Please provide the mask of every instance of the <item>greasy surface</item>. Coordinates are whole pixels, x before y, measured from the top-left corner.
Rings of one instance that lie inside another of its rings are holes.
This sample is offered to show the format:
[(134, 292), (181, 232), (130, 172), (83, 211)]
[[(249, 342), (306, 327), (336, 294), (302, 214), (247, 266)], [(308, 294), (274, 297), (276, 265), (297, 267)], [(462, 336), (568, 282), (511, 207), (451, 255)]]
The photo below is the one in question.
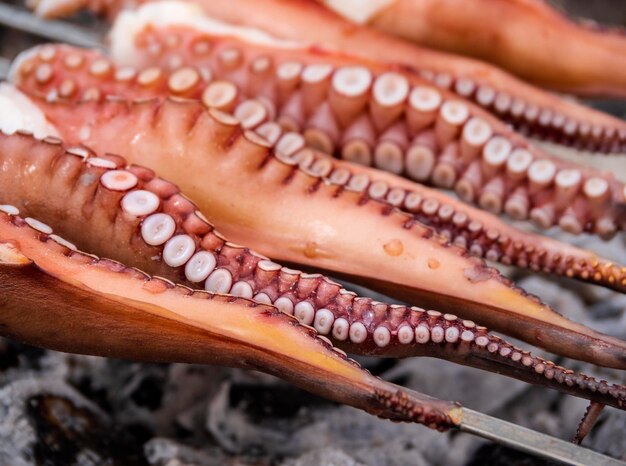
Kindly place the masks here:
[[(123, 102), (88, 103), (72, 107), (56, 104), (42, 107), (53, 123), (63, 123), (62, 133), (68, 141), (77, 142), (81, 140), (99, 150), (122, 153), (132, 162), (144, 164), (166, 174), (186, 192), (229, 238), (252, 247), (274, 259), (307, 265), (354, 277), (365, 283), (374, 284), (390, 294), (430, 307), (476, 319), (489, 326), (555, 351), (600, 364), (624, 367), (623, 342), (599, 335), (561, 317), (515, 287), (479, 261), (468, 259), (463, 251), (432, 237), (432, 233), (406, 215), (358, 193), (327, 185), (324, 181), (274, 157), (268, 147), (252, 141), (231, 118), (214, 111), (208, 113), (197, 103), (167, 101), (163, 105), (153, 101), (131, 104)], [(516, 315), (533, 326), (511, 324), (511, 315)]]

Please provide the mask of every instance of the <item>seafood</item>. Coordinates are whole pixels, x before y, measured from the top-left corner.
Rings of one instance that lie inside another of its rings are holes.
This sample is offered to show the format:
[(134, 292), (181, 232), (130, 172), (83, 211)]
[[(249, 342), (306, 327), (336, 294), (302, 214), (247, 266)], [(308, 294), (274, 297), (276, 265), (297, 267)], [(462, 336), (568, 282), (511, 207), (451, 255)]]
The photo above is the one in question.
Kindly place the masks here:
[(319, 1), (349, 20), (368, 25), (392, 35), (396, 35), (429, 47), (481, 59), (495, 64), (532, 83), (558, 91), (582, 95), (626, 97), (626, 68), (621, 58), (626, 52), (626, 39), (623, 32), (590, 23), (574, 22), (543, 0), (474, 0), (470, 2), (459, 0), (398, 0), (354, 2), (331, 0)]
[[(470, 321), (420, 308), (388, 305), (355, 295), (323, 276), (286, 268), (244, 247), (228, 242), (172, 183), (155, 176), (151, 169), (129, 164), (119, 155), (93, 153), (82, 147), (65, 147), (59, 139), (49, 136), (40, 141), (25, 132), (0, 136), (1, 183), (0, 228), (0, 272), (3, 295), (2, 320), (5, 335), (60, 350), (159, 360), (213, 363), (261, 369), (328, 397), (394, 420), (418, 422), (443, 430), (455, 425), (455, 405), (420, 397), (383, 382), (362, 371), (335, 345), (342, 345), (353, 353), (395, 356), (430, 355), (488, 369), (621, 408), (626, 408), (626, 388), (567, 370), (517, 348)], [(159, 339), (156, 350), (139, 343), (148, 339)], [(24, 290), (30, 286), (34, 290), (25, 295)], [(324, 382), (336, 378), (336, 385)]]
[[(109, 54), (48, 43), (23, 52), (12, 65), (8, 84), (0, 84), (0, 319), (4, 336), (63, 351), (138, 359), (217, 364), (262, 370), (320, 395), (394, 421), (417, 422), (439, 430), (462, 427), (465, 408), (390, 384), (361, 369), (347, 354), (400, 358), (430, 355), (588, 399), (591, 403), (575, 436), (581, 442), (605, 405), (626, 410), (626, 387), (569, 370), (504, 340), (486, 327), (558, 354), (609, 368), (626, 369), (626, 342), (567, 319), (488, 265), (484, 259), (626, 291), (626, 266), (588, 251), (508, 225), (498, 214), (573, 233), (611, 238), (626, 228), (626, 186), (613, 175), (552, 156), (525, 139), (521, 132), (600, 152), (620, 152), (626, 141), (626, 124), (526, 85), (486, 65), (440, 55), (342, 19), (310, 0), (235, 0), (231, 6), (215, 2), (149, 2), (118, 15), (109, 38)], [(128, 3), (43, 0), (30, 5), (44, 15), (68, 13), (84, 6), (113, 16)], [(325, 274), (389, 295), (386, 304), (354, 293)], [(386, 2), (392, 22), (405, 2)], [(434, 188), (455, 189), (459, 201)], [(367, 56), (355, 45), (368, 41)], [(320, 42), (316, 26), (328, 32)], [(282, 18), (270, 27), (270, 15)]]
[[(528, 295), (497, 272), (440, 237), (409, 215), (384, 202), (372, 199), (364, 193), (328, 183), (317, 173), (301, 169), (296, 162), (274, 151), (272, 145), (252, 131), (243, 129), (234, 117), (192, 101), (150, 99), (133, 102), (117, 99), (79, 104), (67, 104), (28, 97), (5, 85), (0, 93), (24, 122), (44, 119), (68, 144), (83, 144), (97, 151), (124, 154), (130, 163), (144, 164), (158, 172), (167, 173), (203, 211), (209, 212), (217, 227), (236, 243), (248, 245), (274, 260), (322, 269), (381, 290), (394, 297), (455, 314), (462, 310), (462, 317), (479, 321), (492, 328), (561, 354), (612, 367), (626, 367), (623, 341), (600, 334), (564, 318), (536, 298)], [(528, 324), (522, 325), (510, 319), (511, 314)]]
[[(623, 152), (626, 141), (626, 127), (623, 121), (559, 97), (523, 82), (498, 68), (476, 60), (440, 52), (395, 38), (370, 28), (352, 23), (312, 0), (231, 0), (227, 2), (217, 2), (210, 0), (192, 0), (191, 3), (199, 5), (212, 18), (237, 25), (261, 29), (278, 38), (324, 46), (349, 54), (357, 54), (373, 60), (397, 64), (407, 69), (416, 71), (439, 87), (449, 89), (491, 111), (499, 118), (515, 126), (518, 130), (542, 138), (597, 152)], [(69, 14), (81, 8), (87, 8), (114, 18), (118, 12), (126, 7), (134, 7), (148, 2), (141, 0), (109, 0), (105, 2), (97, 0), (44, 0), (31, 2), (35, 11), (42, 16), (51, 17)], [(323, 38), (318, 34), (324, 30)]]
[[(15, 61), (12, 71), (12, 81), (28, 93), (67, 103), (88, 100), (104, 101), (108, 97), (127, 98), (182, 97), (199, 99), (208, 107), (228, 111), (241, 121), (244, 128), (252, 130), (276, 146), (279, 152), (297, 162), (301, 168), (317, 173), (330, 183), (367, 194), (370, 198), (383, 200), (429, 226), (455, 244), (464, 247), (473, 255), (500, 262), (568, 276), (621, 290), (626, 288), (626, 271), (623, 266), (565, 244), (515, 229), (491, 215), (481, 212), (440, 193), (396, 176), (355, 164), (332, 160), (304, 147), (320, 145), (317, 141), (326, 137), (323, 130), (310, 126), (302, 133), (283, 130), (291, 123), (283, 121), (283, 127), (271, 120), (289, 116), (275, 114), (279, 104), (263, 96), (279, 94), (284, 84), (280, 77), (281, 66), (276, 67), (276, 80), (270, 79), (271, 70), (265, 71), (261, 79), (253, 74), (254, 64), (266, 58), (262, 53), (219, 76), (221, 56), (234, 49), (230, 41), (220, 46), (214, 41), (209, 43), (218, 63), (205, 58), (202, 63), (192, 66), (185, 63), (176, 68), (150, 66), (137, 70), (115, 65), (99, 52), (51, 45), (27, 51)], [(442, 173), (447, 165), (443, 162), (436, 165), (427, 145), (414, 144), (403, 155), (393, 141), (383, 135), (374, 155), (375, 164), (389, 172), (400, 171), (415, 174), (429, 167)], [(553, 194), (563, 214), (559, 222), (569, 232), (580, 233), (581, 224), (568, 203), (583, 205), (590, 201), (583, 186), (581, 171), (575, 168), (564, 168), (555, 177), (554, 187), (535, 193), (536, 199)], [(528, 205), (529, 198), (513, 194), (504, 204), (504, 185), (499, 175), (482, 190), (477, 203), (489, 210), (501, 210), (503, 205), (513, 214)], [(492, 147), (511, 146), (503, 136), (493, 136), (483, 147), (484, 172), (495, 156), (503, 154)], [(534, 208), (529, 214), (539, 221), (554, 213), (554, 204), (545, 201), (544, 205)], [(355, 151), (363, 154), (363, 139), (352, 139), (345, 145), (343, 153), (348, 160)], [(466, 199), (476, 188), (465, 175), (456, 185)], [(597, 225), (604, 236), (612, 234), (611, 221), (602, 215)], [(325, 108), (326, 121), (333, 116), (327, 101), (316, 105), (318, 115)], [(207, 40), (204, 34), (189, 41), (197, 47)], [(303, 68), (303, 74), (322, 65), (311, 64)], [(295, 96), (305, 95), (307, 88), (302, 91), (294, 90), (288, 93)], [(583, 184), (587, 187), (598, 181), (590, 176)], [(283, 96), (285, 108), (295, 97)], [(183, 47), (177, 42), (176, 53), (193, 46)], [(264, 93), (253, 85), (259, 82), (263, 83)], [(516, 191), (524, 190), (521, 177)], [(228, 79), (239, 75), (238, 85)], [(152, 27), (148, 29), (155, 35), (160, 30)], [(160, 61), (167, 62), (169, 57), (165, 53)], [(136, 40), (149, 46), (155, 42)], [(502, 183), (499, 193), (493, 186)], [(598, 203), (589, 203), (594, 212)], [(401, 170), (392, 169), (397, 162)], [(467, 139), (460, 145), (467, 147)]]

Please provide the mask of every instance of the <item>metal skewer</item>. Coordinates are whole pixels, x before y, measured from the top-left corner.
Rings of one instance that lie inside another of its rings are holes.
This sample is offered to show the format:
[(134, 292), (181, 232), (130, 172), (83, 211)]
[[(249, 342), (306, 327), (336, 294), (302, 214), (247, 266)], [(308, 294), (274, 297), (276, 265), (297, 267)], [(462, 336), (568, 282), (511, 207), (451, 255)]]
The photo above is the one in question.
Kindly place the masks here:
[(626, 463), (578, 446), (570, 442), (564, 441), (494, 417), (465, 408), (462, 408), (463, 417), (459, 430), (479, 436), (517, 450), (526, 452), (536, 456), (574, 466), (611, 466), (626, 465)]
[(0, 79), (5, 79), (8, 77), (8, 73), (10, 68), (10, 61), (2, 57), (0, 57)]
[(57, 21), (47, 21), (36, 17), (28, 12), (13, 6), (2, 3), (0, 3), (0, 24), (10, 28), (20, 30), (56, 42), (62, 42), (82, 47), (93, 48), (103, 48), (102, 44), (101, 37), (97, 34), (65, 22)]
[[(571, 443), (466, 408), (461, 408), (462, 419), (458, 429), (463, 432), (479, 436), (517, 450), (572, 466), (626, 466), (626, 462), (611, 458)], [(61, 42), (89, 48), (104, 48), (99, 34), (88, 31), (83, 28), (61, 21), (44, 21), (23, 10), (13, 6), (0, 3), (0, 24), (57, 42)], [(0, 79), (6, 78), (10, 67), (10, 61), (0, 56)]]

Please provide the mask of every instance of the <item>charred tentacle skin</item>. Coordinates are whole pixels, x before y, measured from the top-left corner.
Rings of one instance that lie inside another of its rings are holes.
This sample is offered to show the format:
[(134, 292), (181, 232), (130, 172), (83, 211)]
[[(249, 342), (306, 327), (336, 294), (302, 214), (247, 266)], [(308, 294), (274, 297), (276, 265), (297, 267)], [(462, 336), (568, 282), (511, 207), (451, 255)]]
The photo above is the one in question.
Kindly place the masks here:
[[(184, 198), (175, 186), (155, 176), (150, 170), (137, 166), (128, 166), (122, 157), (110, 154), (99, 156), (81, 148), (64, 148), (57, 139), (49, 138), (37, 143), (26, 134), (0, 137), (0, 158), (5, 168), (1, 175), (0, 200), (18, 205), (0, 204), (0, 215), (13, 225), (35, 234), (52, 249), (61, 249), (77, 260), (90, 258), (76, 251), (84, 250), (114, 259), (98, 259), (98, 265), (123, 274), (133, 267), (164, 279), (143, 286), (156, 293), (169, 283), (185, 284), (188, 291), (199, 289), (226, 294), (234, 301), (242, 297), (264, 305), (274, 304), (283, 314), (295, 316), (300, 325), (307, 326), (312, 337), (326, 338), (354, 353), (398, 357), (422, 355), (439, 357), (512, 376), (531, 383), (545, 386), (620, 408), (624, 407), (626, 389), (563, 368), (541, 358), (537, 358), (488, 333), (485, 328), (452, 315), (411, 307), (385, 304), (359, 297), (320, 275), (303, 274), (265, 259), (246, 248), (228, 243), (204, 218), (193, 204)], [(408, 403), (405, 415), (431, 425), (428, 414), (419, 406)], [(396, 396), (385, 395), (390, 402)]]

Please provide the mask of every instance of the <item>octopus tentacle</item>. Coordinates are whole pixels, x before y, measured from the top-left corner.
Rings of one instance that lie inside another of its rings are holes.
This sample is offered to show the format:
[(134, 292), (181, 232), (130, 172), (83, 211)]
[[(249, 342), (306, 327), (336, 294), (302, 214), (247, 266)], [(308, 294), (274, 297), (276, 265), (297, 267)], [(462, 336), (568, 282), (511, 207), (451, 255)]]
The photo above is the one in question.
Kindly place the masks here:
[[(37, 105), (67, 141), (125, 154), (131, 162), (147, 164), (159, 171), (166, 172), (212, 217), (219, 228), (235, 241), (252, 246), (262, 253), (277, 260), (321, 268), (366, 284), (373, 285), (388, 294), (447, 312), (460, 312), (464, 317), (480, 320), (494, 328), (559, 353), (613, 367), (624, 367), (626, 344), (620, 340), (596, 333), (557, 314), (536, 298), (529, 296), (477, 259), (471, 259), (460, 249), (433, 235), (432, 231), (404, 213), (358, 192), (331, 185), (318, 175), (302, 171), (296, 164), (275, 153), (266, 141), (251, 131), (242, 129), (235, 118), (215, 110), (206, 111), (202, 105), (193, 101), (151, 100), (135, 103), (116, 100), (72, 105), (35, 101)], [(512, 314), (524, 325), (510, 325)]]
[[(361, 55), (370, 59), (391, 63), (401, 64), (419, 72), (438, 86), (449, 89), (465, 98), (471, 99), (517, 127), (541, 137), (557, 138), (567, 142), (573, 130), (577, 145), (585, 146), (592, 150), (607, 152), (614, 151), (623, 152), (626, 136), (623, 132), (623, 122), (602, 113), (562, 99), (530, 85), (491, 65), (467, 58), (443, 53), (418, 46), (349, 22), (330, 12), (320, 5), (307, 0), (266, 0), (259, 2), (252, 0), (235, 0), (226, 7), (218, 3), (204, 0), (194, 0), (205, 12), (218, 19), (240, 25), (259, 28), (285, 39), (320, 42), (319, 31), (324, 31), (323, 43), (345, 53)], [(617, 131), (623, 133), (617, 136), (620, 144), (612, 145)], [(283, 21), (274, 21), (279, 16)]]
[(374, 199), (383, 200), (395, 207), (414, 216), (418, 221), (430, 227), (449, 241), (468, 250), (470, 255), (505, 264), (563, 276), (597, 284), (622, 292), (626, 291), (626, 267), (565, 243), (517, 229), (486, 212), (473, 208), (442, 193), (393, 175), (371, 170), (370, 168), (331, 159), (309, 149), (302, 149), (287, 156), (298, 163), (301, 168), (324, 176), (330, 183), (361, 192)]
[[(319, 44), (319, 31), (324, 30), (324, 45), (349, 54), (358, 54), (373, 60), (400, 65), (409, 70), (415, 71), (441, 88), (445, 88), (475, 102), (526, 133), (593, 151), (608, 152), (623, 152), (626, 145), (626, 129), (623, 122), (610, 116), (559, 98), (520, 81), (497, 68), (472, 60), (426, 49), (379, 33), (371, 29), (352, 24), (311, 1), (266, 0), (262, 2), (251, 0), (234, 0), (226, 7), (218, 2), (195, 0), (205, 12), (219, 20), (268, 31), (280, 38)], [(46, 17), (87, 6), (97, 11), (109, 11), (113, 15), (129, 2), (123, 1), (84, 1), (74, 2), (49, 0), (40, 4), (39, 12)], [(184, 22), (191, 16), (197, 19), (201, 16), (197, 9), (189, 15), (183, 14), (184, 7), (179, 3), (160, 2), (143, 8), (158, 10), (159, 18), (172, 18), (171, 22)], [(362, 48), (364, 42), (369, 46)]]
[[(312, 2), (266, 0), (266, 6), (259, 8), (258, 2), (238, 0), (239, 4), (226, 8), (213, 2), (198, 2), (208, 14), (225, 21), (268, 30), (280, 37), (302, 41), (318, 42), (317, 31), (325, 29), (327, 45), (351, 54), (358, 53), (371, 59), (400, 64), (409, 69), (419, 71), (422, 76), (440, 87), (449, 89), (464, 98), (471, 99), (528, 134), (589, 150), (603, 152), (623, 152), (626, 145), (626, 128), (620, 120), (541, 91), (517, 80), (496, 68), (464, 58), (450, 56), (378, 34), (370, 29), (352, 25)], [(69, 1), (48, 0), (37, 4), (36, 11), (43, 16), (56, 16), (69, 13), (86, 6), (97, 12), (109, 12), (112, 17), (129, 2)], [(180, 3), (159, 16), (177, 21), (184, 21)], [(280, 16), (289, 19), (275, 24), (275, 12)], [(369, 44), (367, 51), (358, 46), (360, 42)], [(241, 15), (238, 11), (256, 11), (251, 15)], [(157, 5), (150, 8), (167, 8), (167, 5)], [(198, 11), (194, 11), (190, 16), (199, 17)], [(290, 24), (300, 24), (299, 28), (292, 28)]]
[(25, 135), (0, 136), (0, 159), (4, 168), (0, 198), (4, 202), (18, 203), (17, 207), (5, 204), (0, 209), (6, 216), (29, 215), (23, 219), (15, 218), (13, 224), (28, 226), (70, 254), (82, 248), (116, 260), (106, 262), (108, 269), (124, 272), (130, 265), (152, 276), (157, 275), (176, 284), (247, 299), (263, 304), (274, 304), (278, 310), (294, 316), (302, 326), (307, 326), (353, 353), (401, 357), (424, 355), (440, 357), (504, 374), (620, 408), (626, 409), (626, 388), (570, 371), (513, 346), (470, 321), (462, 321), (454, 315), (397, 305), (389, 305), (358, 297), (318, 274), (303, 274), (265, 259), (246, 248), (229, 243), (206, 222), (195, 206), (184, 198), (176, 187), (142, 167), (129, 165), (118, 155), (96, 155), (83, 148), (64, 148), (58, 140), (49, 138), (40, 143)]
[(590, 402), (578, 426), (574, 437), (572, 441), (576, 444), (581, 444), (584, 439), (593, 427), (597, 419), (603, 410), (604, 406), (598, 403)]
[[(273, 122), (261, 122), (270, 116), (267, 107), (259, 100), (247, 100), (236, 106), (230, 106), (232, 111), (239, 115), (244, 127), (250, 127), (277, 147), (278, 152), (298, 162), (301, 168), (314, 171), (335, 185), (366, 193), (371, 198), (384, 200), (403, 211), (413, 214), (421, 222), (432, 227), (451, 241), (469, 250), (471, 254), (491, 260), (589, 281), (621, 291), (626, 288), (626, 268), (559, 242), (516, 230), (494, 217), (480, 212), (435, 191), (390, 175), (363, 167), (333, 160), (303, 149), (312, 134), (305, 131), (305, 138), (295, 133), (286, 133)], [(97, 87), (100, 98), (110, 95), (124, 97), (178, 94), (171, 90), (184, 81), (190, 89), (196, 88), (195, 93), (182, 94), (199, 96), (202, 89), (204, 103), (214, 104), (224, 95), (208, 97), (207, 90), (235, 86), (226, 81), (204, 82), (195, 68), (185, 67), (169, 72), (161, 68), (151, 67), (136, 72), (134, 77), (100, 83), (100, 77), (93, 77), (93, 67), (97, 69), (105, 63), (101, 55), (64, 46), (53, 48), (46, 46), (26, 53), (14, 68), (14, 81), (21, 84), (25, 91), (44, 93), (48, 99), (59, 97), (64, 100), (74, 100), (89, 94)], [(405, 165), (415, 173), (419, 168), (414, 160), (424, 153), (429, 154), (427, 146), (416, 146), (407, 153)], [(385, 144), (390, 144), (387, 149), (393, 151), (391, 135), (387, 140), (384, 135), (380, 148), (376, 153), (378, 164), (390, 169), (389, 152), (385, 153)], [(488, 184), (481, 198), (483, 204), (500, 202)], [(126, 69), (108, 65), (110, 76), (119, 76)], [(466, 192), (472, 188), (467, 178), (459, 180), (459, 187)], [(79, 62), (84, 72), (67, 73), (68, 61), (71, 68)], [(490, 144), (506, 145), (506, 140), (494, 137)], [(576, 176), (577, 171), (561, 171), (560, 179), (565, 174)], [(515, 196), (510, 202), (523, 202)], [(241, 108), (250, 103), (245, 114)], [(37, 79), (42, 73), (46, 76), (45, 80)], [(66, 93), (70, 82), (72, 94)], [(570, 224), (576, 224), (576, 218), (569, 220)], [(492, 150), (485, 153), (495, 157)], [(214, 107), (229, 108), (223, 104)]]
[[(110, 37), (114, 57), (118, 62), (136, 65), (138, 60), (132, 53), (133, 47), (120, 39), (134, 29), (135, 47), (139, 49), (149, 47), (149, 60), (171, 65), (191, 51), (196, 63), (199, 58), (205, 60), (230, 48), (242, 50), (239, 61), (244, 63), (249, 52), (254, 50), (254, 42), (260, 42), (270, 48), (271, 56), (276, 56), (282, 49), (299, 47), (298, 55), (307, 55), (306, 44), (296, 44), (267, 37), (260, 41), (255, 36), (256, 30), (229, 26), (219, 27), (209, 18), (202, 18), (198, 13), (185, 17), (185, 4), (176, 6), (179, 15), (169, 15), (162, 10), (167, 11), (169, 5), (155, 4), (145, 6), (136, 12), (126, 12), (119, 17), (112, 30)], [(526, 109), (524, 103), (509, 94), (490, 91), (484, 87), (476, 89), (476, 85), (466, 79), (460, 79), (453, 85), (444, 86), (467, 99), (474, 99), (478, 104), (486, 107), (499, 118), (517, 123), (524, 132), (541, 138), (587, 149), (618, 152), (623, 150), (626, 134), (626, 123), (607, 115), (592, 123), (565, 117), (562, 113), (539, 108), (534, 110), (530, 107)], [(205, 34), (196, 42), (192, 36), (191, 46), (184, 30), (171, 30), (169, 34), (159, 33), (159, 29), (165, 32), (167, 25), (185, 27)], [(338, 59), (339, 52), (321, 49), (325, 59)], [(202, 45), (205, 41), (218, 48), (214, 49), (197, 48), (196, 43)], [(240, 44), (224, 41), (229, 35), (240, 39)], [(136, 27), (142, 22), (153, 25), (148, 31)], [(319, 60), (321, 55), (319, 47), (313, 47), (313, 55)], [(298, 61), (303, 59), (292, 53), (291, 60)], [(416, 75), (404, 66), (405, 75)], [(433, 78), (436, 85), (443, 85), (441, 80)], [(175, 41), (179, 42), (175, 48), (170, 47)], [(590, 112), (580, 112), (582, 117)], [(159, 19), (165, 15), (169, 20)]]
[[(626, 39), (622, 33), (589, 28), (571, 21), (544, 1), (512, 0), (483, 0), (468, 2), (461, 0), (391, 0), (382, 2), (359, 2), (357, 6), (350, 3), (333, 0), (319, 1), (351, 21), (371, 26), (387, 33), (407, 39), (428, 47), (470, 56), (491, 62), (535, 84), (563, 92), (570, 92), (583, 95), (625, 96), (626, 69), (619, 57), (626, 55)], [(541, 37), (541, 44), (532, 39)], [(520, 30), (524, 35), (528, 40), (521, 39)]]
[(49, 227), (35, 219), (20, 217), (0, 210), (0, 286), (3, 302), (1, 318), (4, 335), (33, 344), (64, 351), (143, 360), (218, 364), (261, 370), (278, 376), (307, 390), (394, 421), (417, 422), (442, 431), (459, 424), (459, 405), (437, 400), (390, 384), (372, 376), (312, 332), (275, 308), (240, 298), (197, 291), (149, 276), (130, 267), (75, 250), (67, 241), (53, 235)]
[[(248, 127), (250, 121), (256, 119), (255, 132), (276, 146), (278, 152), (298, 163), (301, 168), (318, 174), (331, 183), (349, 189), (366, 193), (371, 198), (383, 200), (400, 209), (415, 216), (420, 222), (432, 227), (449, 240), (469, 250), (471, 254), (491, 260), (589, 281), (621, 291), (626, 290), (626, 269), (618, 264), (599, 258), (593, 254), (553, 240), (517, 230), (493, 216), (456, 201), (439, 192), (408, 181), (396, 176), (362, 166), (334, 160), (304, 148), (312, 133), (301, 134), (285, 132), (274, 122), (257, 123), (268, 111), (259, 102), (259, 106), (249, 111), (241, 124)], [(64, 101), (75, 100), (95, 89), (99, 80), (91, 76), (94, 65), (105, 63), (100, 55), (60, 46), (51, 59), (47, 56), (54, 49), (46, 48), (30, 52), (14, 68), (14, 75), (20, 75), (24, 69), (32, 68), (35, 78), (13, 77), (27, 91), (43, 93), (50, 99), (57, 94)], [(168, 90), (152, 87), (149, 95), (142, 92), (141, 85), (146, 85), (149, 76), (173, 83), (181, 72), (193, 69), (184, 67), (179, 71), (170, 72), (152, 66), (138, 72), (135, 79), (141, 86), (122, 85), (106, 82), (98, 87), (99, 97), (103, 98), (107, 95), (121, 96), (168, 95)], [(67, 66), (68, 61), (72, 64), (81, 63), (83, 69), (90, 69), (85, 73), (58, 72), (56, 67)], [(52, 69), (45, 84), (37, 83), (37, 70), (44, 65)], [(208, 85), (220, 87), (234, 86), (225, 80)], [(111, 66), (109, 72), (113, 77), (124, 69)], [(71, 83), (73, 94), (61, 91)], [(407, 159), (420, 156), (419, 147)]]
[[(82, 97), (103, 99), (107, 95), (127, 97), (137, 96), (142, 97), (173, 95), (196, 96), (213, 108), (229, 109), (240, 116), (244, 126), (250, 127), (277, 147), (279, 152), (298, 161), (301, 167), (316, 172), (332, 183), (363, 192), (376, 199), (383, 199), (398, 208), (416, 216), (419, 221), (432, 227), (455, 243), (468, 249), (471, 254), (506, 263), (590, 281), (622, 291), (626, 285), (626, 271), (623, 267), (567, 245), (516, 230), (495, 218), (455, 201), (437, 192), (394, 176), (372, 171), (366, 168), (324, 158), (302, 149), (305, 142), (332, 151), (333, 143), (329, 141), (328, 121), (334, 119), (328, 104), (322, 103), (317, 114), (323, 116), (318, 126), (310, 126), (304, 130), (304, 140), (301, 135), (286, 133), (272, 121), (263, 122), (265, 118), (276, 117), (275, 108), (261, 100), (237, 100), (238, 87), (227, 81), (206, 82), (202, 77), (208, 72), (206, 67), (193, 68), (187, 66), (171, 71), (156, 67), (147, 67), (130, 77), (122, 76), (130, 72), (127, 68), (114, 66), (98, 53), (62, 46), (47, 46), (27, 52), (13, 65), (13, 80), (28, 92), (45, 94), (48, 99), (77, 100)], [(425, 178), (425, 171), (434, 169), (434, 156), (427, 145), (414, 144), (403, 155), (398, 147), (397, 125), (391, 125), (374, 154), (375, 164), (393, 172), (407, 171), (408, 175), (421, 179)], [(328, 91), (328, 85), (314, 77), (329, 79), (333, 68), (322, 65), (307, 65), (301, 72), (302, 79), (313, 86), (305, 89), (309, 102), (315, 94), (319, 102)], [(488, 207), (502, 202), (498, 197), (505, 187), (494, 193), (495, 188), (488, 185), (478, 201)], [(211, 48), (202, 36), (195, 38), (194, 46), (184, 47), (177, 43), (177, 50), (181, 51), (190, 48), (194, 50)], [(262, 58), (250, 60), (248, 65), (239, 64), (235, 69), (263, 69), (257, 64)], [(508, 203), (514, 206), (525, 203), (525, 199), (514, 196)], [(572, 219), (562, 222), (570, 232), (578, 223)], [(472, 188), (466, 178), (458, 182), (466, 192)], [(571, 187), (566, 196), (561, 196), (561, 201), (572, 197)], [(182, 83), (187, 86), (187, 92), (180, 93)], [(111, 79), (101, 77), (103, 69)], [(493, 138), (492, 146), (503, 139)], [(314, 111), (310, 121), (315, 121), (317, 115)], [(393, 169), (394, 163), (399, 163), (400, 169)], [(244, 116), (242, 109), (247, 105), (248, 110)], [(488, 151), (492, 160), (497, 156)], [(575, 177), (577, 172), (568, 171)], [(250, 84), (242, 87), (249, 90)]]
[[(301, 131), (316, 148), (333, 152), (346, 159), (372, 165), (446, 188), (454, 187), (463, 198), (495, 213), (506, 212), (516, 218), (529, 218), (542, 229), (557, 224), (570, 232), (593, 231), (608, 238), (616, 231), (616, 213), (605, 215), (602, 203), (607, 190), (597, 198), (595, 188), (584, 183), (601, 175), (547, 156), (532, 148), (533, 160), (524, 151), (531, 149), (525, 141), (513, 134), (503, 125), (466, 103), (461, 103), (447, 93), (435, 90), (416, 78), (370, 63), (365, 63), (314, 50), (264, 49), (255, 44), (204, 32), (211, 27), (200, 27), (195, 16), (193, 28), (161, 30), (154, 26), (135, 34), (135, 52), (115, 46), (130, 22), (142, 20), (140, 11), (134, 20), (128, 12), (121, 18), (112, 35), (113, 53), (117, 61), (169, 66), (175, 62), (210, 70), (216, 77), (235, 80), (241, 96), (231, 93), (231, 107), (248, 98), (263, 96), (272, 100), (274, 105), (265, 118), (276, 112), (283, 126)], [(531, 167), (531, 161), (546, 158), (566, 175), (546, 180), (542, 178), (543, 170)], [(274, 58), (273, 71), (270, 63), (261, 76), (256, 70), (254, 62), (268, 60), (267, 55)], [(185, 90), (185, 96), (198, 96), (205, 85), (200, 81)], [(616, 200), (623, 203), (623, 186), (609, 179)], [(316, 77), (314, 70), (321, 59), (333, 69)], [(223, 56), (237, 55), (237, 62), (225, 65)], [(257, 90), (254, 83), (263, 78), (266, 82), (263, 91)], [(293, 78), (282, 77), (290, 68), (297, 71)], [(553, 202), (546, 202), (546, 193), (555, 192)], [(589, 211), (600, 211), (598, 219), (589, 218)], [(207, 96), (205, 103), (214, 107), (215, 102)], [(513, 199), (506, 199), (506, 192), (515, 192)], [(267, 79), (274, 80), (274, 90), (267, 83)], [(170, 42), (176, 42), (176, 48), (167, 47)]]
[[(12, 71), (12, 80), (24, 90), (66, 100), (101, 98), (107, 95), (127, 97), (147, 97), (171, 95), (201, 99), (205, 105), (234, 113), (246, 128), (256, 128), (275, 118), (285, 127), (301, 132), (309, 144), (333, 152), (343, 159), (380, 168), (438, 186), (455, 189), (461, 198), (494, 213), (505, 212), (516, 219), (529, 219), (543, 229), (556, 224), (570, 233), (593, 232), (608, 238), (625, 225), (626, 187), (612, 176), (549, 156), (535, 148), (480, 110), (433, 88), (416, 83), (401, 74), (365, 67), (341, 60), (318, 81), (312, 81), (320, 54), (299, 55), (300, 61), (292, 61), (290, 53), (263, 74), (264, 91), (254, 89), (259, 80), (254, 65), (262, 54), (251, 53), (247, 59), (241, 48), (215, 42), (210, 44), (215, 53), (198, 57), (194, 51), (207, 37), (192, 33), (182, 48), (179, 34), (176, 49), (179, 63), (174, 71), (153, 67), (140, 71), (114, 66), (97, 53), (81, 52), (62, 46), (30, 51), (17, 60)], [(142, 61), (168, 62), (166, 55), (159, 59), (150, 58), (147, 38)], [(224, 71), (223, 54), (240, 57)], [(80, 60), (81, 66), (76, 69), (67, 66), (66, 60)], [(386, 121), (386, 125), (376, 129), (376, 122)], [(238, 85), (220, 78), (239, 80)], [(149, 28), (154, 37), (157, 30)], [(307, 111), (305, 101), (312, 105)], [(290, 69), (296, 73), (289, 78)]]

